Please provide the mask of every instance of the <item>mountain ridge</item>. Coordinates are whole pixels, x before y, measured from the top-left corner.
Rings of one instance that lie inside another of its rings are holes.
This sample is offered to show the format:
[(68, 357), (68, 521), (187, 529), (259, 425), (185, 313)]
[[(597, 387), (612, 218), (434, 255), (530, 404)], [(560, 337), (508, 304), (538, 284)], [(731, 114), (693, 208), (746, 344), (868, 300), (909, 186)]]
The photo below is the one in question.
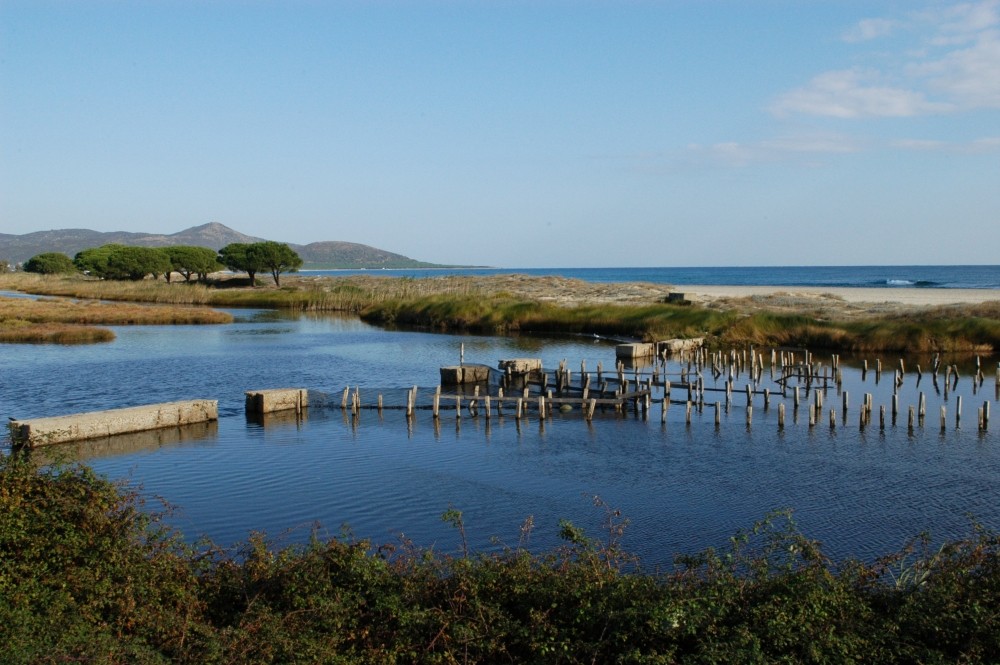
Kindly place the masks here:
[[(207, 247), (216, 250), (235, 242), (251, 243), (264, 241), (265, 239), (244, 234), (218, 222), (210, 222), (170, 234), (163, 234), (120, 231), (103, 232), (76, 228), (41, 231), (18, 235), (0, 233), (0, 261), (7, 261), (12, 264), (22, 263), (35, 255), (47, 252), (62, 252), (71, 257), (84, 249), (111, 243), (150, 247), (163, 247), (179, 245), (191, 245)], [(363, 269), (443, 267), (363, 244), (343, 241), (319, 241), (303, 245), (287, 243), (302, 258), (306, 269)]]

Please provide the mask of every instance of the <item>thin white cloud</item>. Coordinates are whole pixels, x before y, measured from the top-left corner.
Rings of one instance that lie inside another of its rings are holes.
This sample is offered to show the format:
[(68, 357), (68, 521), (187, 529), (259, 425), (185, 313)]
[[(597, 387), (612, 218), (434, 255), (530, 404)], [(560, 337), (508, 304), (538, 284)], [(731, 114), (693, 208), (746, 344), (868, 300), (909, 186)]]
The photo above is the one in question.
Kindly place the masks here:
[(868, 41), (890, 35), (899, 24), (896, 20), (880, 18), (871, 18), (862, 20), (842, 35), (842, 40), (852, 43)]
[(855, 69), (826, 72), (815, 77), (805, 86), (780, 95), (770, 107), (772, 114), (781, 117), (797, 113), (842, 118), (883, 117), (907, 117), (926, 114), (947, 112), (953, 108), (950, 104), (930, 101), (921, 92), (882, 83), (878, 71)]
[(911, 66), (910, 74), (925, 81), (930, 90), (953, 101), (962, 109), (987, 108), (1000, 109), (1000, 30), (990, 30), (980, 34), (971, 46), (951, 51), (941, 58)]
[(857, 141), (843, 135), (813, 135), (789, 136), (754, 142), (721, 142), (709, 145), (692, 144), (687, 147), (687, 155), (689, 159), (734, 167), (741, 167), (758, 163), (772, 163), (793, 161), (801, 165), (816, 166), (824, 156), (845, 154), (859, 152), (864, 147)]
[(938, 152), (968, 154), (983, 154), (1000, 152), (1000, 136), (996, 137), (985, 137), (967, 142), (955, 142), (935, 140), (915, 139), (903, 139), (892, 141), (888, 146), (897, 149), (924, 152)]
[(859, 22), (842, 36), (845, 41), (859, 44), (888, 35), (905, 26), (907, 34), (916, 35), (917, 41), (903, 46), (894, 59), (882, 57), (883, 61), (896, 61), (883, 70), (851, 68), (820, 73), (804, 85), (779, 95), (770, 106), (770, 112), (779, 117), (797, 114), (841, 118), (904, 117), (1000, 108), (1000, 0), (982, 0), (955, 4), (914, 13), (900, 19), (869, 18)]

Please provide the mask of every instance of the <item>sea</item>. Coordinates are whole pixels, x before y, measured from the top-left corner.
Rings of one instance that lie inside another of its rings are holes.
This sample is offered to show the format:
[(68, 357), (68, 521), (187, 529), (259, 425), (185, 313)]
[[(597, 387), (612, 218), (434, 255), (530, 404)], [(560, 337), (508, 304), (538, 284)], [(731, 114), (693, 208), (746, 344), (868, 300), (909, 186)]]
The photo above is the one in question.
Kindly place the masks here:
[(902, 288), (1000, 289), (1000, 265), (914, 265), (910, 266), (771, 266), (725, 267), (624, 267), (590, 268), (504, 268), (500, 267), (354, 270), (303, 270), (304, 275), (329, 275), (378, 274), (403, 277), (428, 277), (450, 275), (486, 276), (504, 274), (524, 274), (534, 276), (559, 276), (599, 283), (630, 282), (638, 281), (679, 286), (693, 285)]

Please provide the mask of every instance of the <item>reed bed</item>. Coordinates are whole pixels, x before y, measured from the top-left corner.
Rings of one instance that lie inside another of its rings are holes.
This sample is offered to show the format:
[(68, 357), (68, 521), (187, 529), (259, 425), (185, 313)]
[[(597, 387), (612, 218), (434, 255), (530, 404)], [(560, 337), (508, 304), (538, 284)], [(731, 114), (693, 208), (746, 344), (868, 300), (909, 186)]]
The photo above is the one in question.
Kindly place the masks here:
[(99, 301), (79, 301), (63, 299), (29, 299), (0, 297), (0, 321), (18, 319), (35, 323), (128, 325), (218, 324), (231, 322), (234, 318), (228, 313), (198, 307), (156, 306), (116, 303), (112, 304)]
[(18, 319), (0, 320), (0, 343), (61, 344), (86, 344), (108, 342), (115, 339), (114, 332), (106, 328), (91, 326), (52, 323), (40, 324)]

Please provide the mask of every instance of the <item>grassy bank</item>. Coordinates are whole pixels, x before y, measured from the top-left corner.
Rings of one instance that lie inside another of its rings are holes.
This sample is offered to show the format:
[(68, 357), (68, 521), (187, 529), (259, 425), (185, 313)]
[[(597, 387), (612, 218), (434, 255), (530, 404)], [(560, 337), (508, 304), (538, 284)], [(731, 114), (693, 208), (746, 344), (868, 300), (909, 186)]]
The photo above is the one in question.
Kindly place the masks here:
[(560, 662), (564, 663), (871, 662), (883, 663), (996, 662), (1000, 657), (1000, 537), (976, 530), (969, 538), (929, 550), (920, 543), (873, 563), (828, 561), (817, 544), (799, 533), (787, 516), (778, 514), (733, 538), (730, 549), (680, 557), (669, 571), (646, 572), (618, 545), (626, 522), (606, 506), (604, 540), (591, 539), (572, 523), (560, 525), (565, 547), (535, 554), (517, 547), (484, 556), (462, 551), (463, 515), (452, 508), (441, 517), (455, 527), (456, 551), (450, 555), (406, 545), (378, 547), (347, 537), (279, 548), (258, 533), (233, 551), (206, 545), (188, 546), (147, 511), (133, 491), (102, 479), (83, 466), (40, 469), (19, 455), (0, 458), (0, 637), (5, 663), (289, 663), (304, 662), (355, 663)]
[(280, 289), (270, 285), (250, 288), (245, 279), (227, 278), (206, 283), (118, 282), (69, 277), (16, 274), (0, 276), (0, 289), (16, 289), (30, 293), (109, 300), (189, 305), (236, 306), (359, 313), (367, 321), (383, 325), (414, 326), (432, 330), (461, 330), (488, 333), (544, 332), (575, 333), (650, 340), (674, 337), (706, 336), (718, 346), (793, 346), (864, 352), (899, 352), (962, 351), (987, 353), (1000, 349), (1000, 302), (961, 306), (874, 308), (867, 313), (856, 305), (838, 307), (836, 299), (805, 303), (787, 297), (747, 299), (708, 306), (667, 304), (662, 301), (670, 286), (641, 284), (598, 285), (564, 278), (523, 276), (406, 278), (361, 275), (345, 277), (289, 277)]
[(129, 304), (112, 304), (96, 301), (74, 301), (62, 299), (33, 299), (0, 297), (0, 342), (17, 343), (57, 343), (66, 344), (104, 342), (114, 339), (114, 332), (96, 325), (162, 325), (227, 323), (232, 321), (232, 315), (205, 308), (170, 306), (156, 306)]
[(559, 332), (628, 337), (649, 340), (705, 336), (724, 346), (793, 346), (839, 350), (916, 352), (937, 351), (972, 351), (988, 353), (1000, 347), (1000, 308), (990, 305), (970, 306), (960, 313), (953, 308), (927, 308), (911, 315), (839, 321), (761, 311), (746, 314), (733, 310), (718, 310), (690, 306), (659, 304), (641, 306), (585, 305), (570, 308), (500, 296), (483, 297), (431, 296), (408, 300), (392, 300), (370, 306), (361, 315), (366, 321), (383, 325), (417, 326), (438, 330), (463, 330), (487, 333), (531, 332)]

